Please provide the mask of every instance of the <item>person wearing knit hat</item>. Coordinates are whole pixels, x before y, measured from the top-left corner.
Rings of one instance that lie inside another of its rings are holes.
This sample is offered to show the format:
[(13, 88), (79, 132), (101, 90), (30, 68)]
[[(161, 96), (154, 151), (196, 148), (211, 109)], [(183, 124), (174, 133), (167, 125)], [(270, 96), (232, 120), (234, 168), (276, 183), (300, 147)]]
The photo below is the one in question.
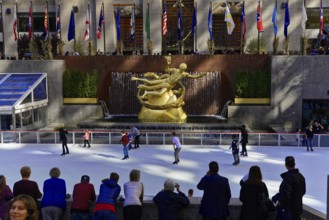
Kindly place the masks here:
[[(164, 183), (164, 189), (159, 192), (153, 199), (153, 200), (158, 207), (158, 219), (160, 220), (177, 219), (182, 219), (181, 216), (181, 212), (182, 208), (188, 206), (190, 203), (188, 198), (184, 193), (180, 191), (180, 185), (176, 183), (171, 179), (167, 179)], [(176, 194), (174, 191), (175, 187), (177, 192)]]

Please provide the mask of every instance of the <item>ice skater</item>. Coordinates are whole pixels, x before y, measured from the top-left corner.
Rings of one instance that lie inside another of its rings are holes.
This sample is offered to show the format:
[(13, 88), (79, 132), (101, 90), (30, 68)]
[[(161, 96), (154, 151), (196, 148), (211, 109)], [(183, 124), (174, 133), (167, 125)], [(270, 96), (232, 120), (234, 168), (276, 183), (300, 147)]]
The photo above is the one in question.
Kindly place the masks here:
[(123, 160), (129, 159), (128, 150), (128, 149), (130, 142), (128, 135), (128, 133), (124, 130), (121, 131), (122, 138), (121, 136), (121, 141), (123, 146), (123, 150), (124, 156), (122, 159)]
[(130, 135), (134, 138), (134, 145), (133, 149), (135, 149), (139, 148), (139, 141), (141, 134), (139, 130), (134, 126), (131, 126), (131, 131)]
[(242, 146), (241, 156), (248, 156), (247, 151), (246, 144), (247, 146), (248, 140), (248, 133), (246, 129), (246, 126), (244, 125), (243, 124), (240, 130), (241, 130), (241, 140), (240, 142)]
[(87, 129), (86, 131), (85, 129), (85, 133), (83, 137), (84, 137), (84, 146), (82, 147), (86, 147), (86, 144), (88, 144), (88, 148), (90, 148), (91, 147), (89, 142), (91, 134), (91, 131)]
[(229, 149), (232, 149), (232, 153), (234, 160), (233, 166), (234, 165), (238, 165), (240, 163), (239, 156), (239, 150), (238, 143), (239, 145), (236, 135), (232, 135), (232, 141), (231, 145)]
[(68, 134), (67, 130), (62, 127), (59, 130), (60, 141), (62, 142), (62, 152), (61, 156), (64, 156), (65, 154), (69, 154), (69, 152), (67, 144), (67, 139), (66, 134)]
[(175, 162), (174, 160), (173, 164), (178, 164), (180, 162), (179, 155), (180, 152), (182, 147), (181, 143), (178, 137), (177, 137), (175, 132), (172, 132), (172, 139), (174, 151)]

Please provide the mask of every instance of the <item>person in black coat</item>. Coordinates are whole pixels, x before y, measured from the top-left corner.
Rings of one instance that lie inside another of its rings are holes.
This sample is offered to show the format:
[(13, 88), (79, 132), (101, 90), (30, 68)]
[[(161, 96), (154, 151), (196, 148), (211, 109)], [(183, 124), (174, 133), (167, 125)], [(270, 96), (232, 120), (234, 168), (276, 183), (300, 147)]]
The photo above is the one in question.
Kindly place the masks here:
[(262, 175), (260, 167), (256, 166), (252, 166), (249, 170), (248, 179), (244, 182), (241, 183), (240, 197), (239, 198), (242, 203), (241, 211), (239, 220), (265, 220), (267, 217), (267, 211), (264, 212), (261, 208), (259, 203), (260, 195), (261, 194), (265, 195), (265, 198), (269, 198), (268, 190), (266, 184), (262, 180)]
[[(191, 203), (190, 202), (188, 198), (185, 194), (180, 191), (180, 186), (171, 179), (167, 179), (164, 184), (164, 190), (160, 191), (153, 199), (153, 200), (158, 207), (158, 213), (159, 215), (158, 220), (181, 220), (182, 218), (181, 213), (181, 209), (187, 206)], [(176, 188), (177, 193), (174, 192), (174, 188)]]
[(69, 152), (67, 144), (67, 139), (66, 134), (68, 134), (67, 130), (62, 127), (62, 128), (59, 129), (59, 132), (60, 140), (62, 143), (62, 151), (63, 149), (61, 156), (66, 155), (64, 154), (69, 154)]
[(247, 146), (248, 140), (248, 131), (246, 130), (246, 126), (244, 125), (243, 124), (240, 130), (241, 132), (241, 140), (240, 142), (242, 146), (241, 156), (248, 156), (247, 151), (246, 144)]
[(218, 172), (219, 168), (217, 162), (213, 161), (209, 163), (209, 170), (205, 176), (201, 179), (197, 186), (198, 189), (204, 191), (203, 196), (201, 202), (199, 213), (202, 215), (204, 220), (210, 220), (214, 219), (219, 220), (224, 220), (230, 215), (228, 205), (231, 198), (231, 193), (229, 183), (227, 178), (219, 175)]
[(277, 210), (277, 220), (283, 220), (287, 219), (294, 220), (300, 220), (300, 217), (303, 211), (303, 204), (302, 199), (306, 192), (306, 185), (304, 176), (300, 173), (298, 169), (295, 168), (295, 160), (293, 156), (287, 156), (285, 159), (285, 166), (288, 171), (281, 174), (282, 179), (283, 179), (280, 185), (279, 191), (276, 195), (272, 197), (272, 202), (278, 203)]

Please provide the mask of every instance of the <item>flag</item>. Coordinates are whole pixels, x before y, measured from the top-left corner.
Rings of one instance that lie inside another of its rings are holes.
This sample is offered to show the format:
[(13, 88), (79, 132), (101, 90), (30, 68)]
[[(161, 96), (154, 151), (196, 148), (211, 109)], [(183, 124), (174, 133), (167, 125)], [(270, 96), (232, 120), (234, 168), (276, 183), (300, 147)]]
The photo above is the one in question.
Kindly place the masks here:
[(225, 16), (225, 20), (227, 23), (227, 31), (229, 35), (231, 35), (235, 27), (235, 24), (229, 9), (228, 6), (227, 2), (226, 4)]
[(68, 35), (68, 41), (69, 41), (75, 38), (75, 21), (73, 9), (71, 11), (69, 26)]
[(303, 1), (302, 12), (302, 34), (303, 38), (305, 36), (306, 22), (308, 19), (305, 6), (305, 4)]
[(44, 30), (42, 35), (45, 39), (47, 37), (48, 31), (48, 5), (46, 2), (45, 6), (45, 10), (44, 21)]
[(209, 32), (210, 40), (212, 40), (212, 3), (211, 1), (209, 5), (208, 20), (208, 28)]
[(14, 14), (13, 27), (14, 39), (16, 42), (18, 38), (17, 33), (17, 11), (16, 7), (17, 7), (15, 3), (14, 10)]
[(241, 21), (242, 31), (243, 39), (245, 42), (246, 28), (246, 19), (244, 7), (244, 2), (243, 2), (241, 14), (240, 21)]
[(135, 5), (133, 5), (132, 8), (130, 23), (130, 29), (131, 27), (130, 34), (131, 41), (133, 41), (135, 37)]
[(257, 26), (258, 32), (264, 32), (264, 29), (262, 21), (262, 17), (260, 9), (260, 5), (259, 3), (257, 10)]
[(182, 27), (182, 16), (181, 7), (178, 7), (178, 21), (177, 25), (178, 35), (178, 41), (181, 41), (182, 39), (182, 29), (181, 31)]
[(83, 41), (85, 41), (89, 39), (90, 27), (89, 11), (89, 6), (87, 7), (86, 16), (86, 23), (85, 21), (86, 25), (86, 28), (84, 36)]
[(193, 15), (192, 20), (192, 36), (194, 36), (197, 23), (197, 17), (196, 6), (194, 5)]
[(319, 29), (320, 35), (320, 39), (322, 39), (323, 32), (324, 28), (324, 20), (323, 13), (322, 0), (320, 2), (320, 31)]
[(100, 15), (98, 25), (97, 33), (96, 36), (97, 34), (97, 39), (100, 39), (101, 38), (102, 26), (104, 23), (104, 17), (103, 8), (103, 4), (101, 8)]
[(32, 8), (32, 3), (29, 8), (28, 21), (28, 32), (29, 40), (33, 39), (32, 38), (32, 25), (33, 21)]
[(58, 8), (56, 22), (56, 28), (57, 38), (60, 39), (61, 37), (61, 33), (60, 35), (61, 30), (61, 26), (60, 15), (60, 5), (58, 5)]
[(150, 15), (149, 6), (149, 2), (147, 5), (146, 17), (145, 26), (145, 31), (147, 36), (147, 40), (150, 40)]
[(284, 34), (287, 39), (288, 36), (288, 27), (290, 24), (290, 17), (289, 13), (288, 0), (285, 5), (285, 13), (284, 28)]
[(167, 33), (167, 17), (166, 6), (166, 2), (164, 2), (163, 7), (163, 11), (162, 26), (162, 31), (163, 35), (166, 35)]
[(272, 18), (273, 28), (274, 34), (276, 37), (278, 32), (277, 19), (277, 5), (275, 2), (274, 10), (273, 11)]
[(121, 37), (120, 28), (121, 27), (120, 22), (120, 8), (118, 5), (116, 12), (116, 23), (117, 37), (117, 41), (120, 41)]

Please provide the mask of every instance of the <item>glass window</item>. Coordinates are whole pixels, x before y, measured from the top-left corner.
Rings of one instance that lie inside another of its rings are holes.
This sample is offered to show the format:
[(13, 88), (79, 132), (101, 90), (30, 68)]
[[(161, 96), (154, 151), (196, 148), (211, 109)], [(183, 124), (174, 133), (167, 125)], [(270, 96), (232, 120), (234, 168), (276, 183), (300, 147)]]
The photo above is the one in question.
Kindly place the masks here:
[(37, 85), (33, 92), (34, 96), (34, 100), (35, 102), (38, 101), (43, 100), (47, 98), (46, 79), (47, 78), (43, 79), (41, 83)]

